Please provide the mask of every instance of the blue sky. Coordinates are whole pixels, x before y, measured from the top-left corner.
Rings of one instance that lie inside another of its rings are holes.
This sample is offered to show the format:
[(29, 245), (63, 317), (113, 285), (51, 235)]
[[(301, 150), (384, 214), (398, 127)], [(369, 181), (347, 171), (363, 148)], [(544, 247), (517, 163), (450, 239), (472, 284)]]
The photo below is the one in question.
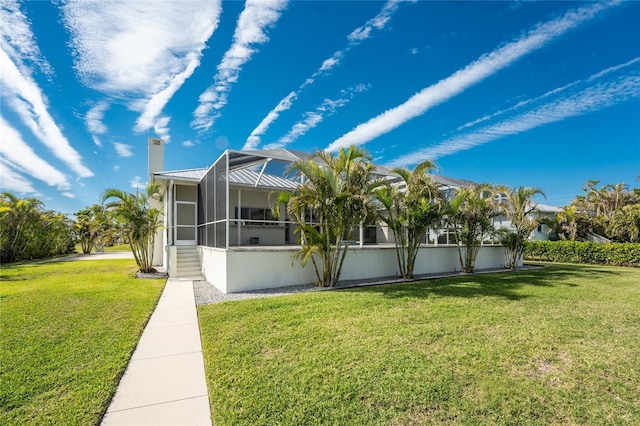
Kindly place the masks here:
[(410, 167), (426, 158), (436, 161), (442, 175), (483, 182), (541, 187), (547, 194), (546, 204), (565, 206), (588, 179), (639, 186), (640, 155), (640, 2), (553, 2), (301, 1), (167, 2), (110, 1), (18, 2), (2, 0), (0, 55), (0, 161), (2, 190), (40, 198), (49, 209), (70, 213), (99, 201), (102, 190), (113, 187), (131, 191), (147, 182), (147, 137), (161, 137), (166, 141), (165, 160), (166, 170), (207, 167), (227, 148), (237, 150), (282, 147), (309, 152), (319, 149), (336, 150), (354, 143), (368, 150), (378, 164)]

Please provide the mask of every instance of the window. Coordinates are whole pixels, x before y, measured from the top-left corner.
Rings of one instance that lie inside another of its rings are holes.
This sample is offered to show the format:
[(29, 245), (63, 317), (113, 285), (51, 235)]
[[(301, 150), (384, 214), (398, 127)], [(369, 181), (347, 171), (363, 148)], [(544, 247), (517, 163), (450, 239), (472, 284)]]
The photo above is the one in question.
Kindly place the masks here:
[(240, 217), (238, 214), (238, 209), (236, 206), (235, 211), (235, 219), (242, 219), (242, 225), (255, 225), (259, 226), (270, 225), (278, 225), (278, 219), (274, 217), (271, 210), (267, 208), (260, 208), (242, 207), (240, 210)]

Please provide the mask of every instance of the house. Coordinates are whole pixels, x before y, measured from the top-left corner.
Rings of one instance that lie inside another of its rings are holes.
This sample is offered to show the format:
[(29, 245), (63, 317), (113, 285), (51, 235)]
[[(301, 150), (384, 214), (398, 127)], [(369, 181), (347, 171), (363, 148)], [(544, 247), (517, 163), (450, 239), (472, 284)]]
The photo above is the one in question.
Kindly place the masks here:
[[(529, 237), (529, 241), (546, 241), (557, 236), (553, 227), (549, 227), (548, 223), (554, 221), (558, 213), (562, 211), (562, 209), (558, 207), (537, 203), (533, 204), (533, 216), (541, 220), (542, 223), (539, 224), (537, 228), (532, 231)], [(499, 216), (493, 219), (494, 224), (494, 228), (498, 229), (504, 227), (511, 227), (511, 220), (505, 216)]]
[[(157, 237), (154, 252), (154, 264), (163, 266), (171, 277), (202, 277), (225, 293), (311, 283), (316, 279), (311, 265), (303, 267), (297, 262), (292, 262), (292, 256), (299, 248), (295, 225), (289, 221), (283, 208), (279, 217), (274, 217), (271, 210), (274, 194), (297, 189), (300, 181), (287, 175), (286, 170), (293, 161), (308, 158), (309, 154), (285, 149), (240, 151), (226, 150), (209, 168), (171, 171), (164, 171), (163, 140), (149, 138), (149, 182), (157, 184), (164, 188), (164, 227)], [(398, 275), (393, 233), (381, 224), (372, 224), (361, 228), (353, 236), (341, 276), (341, 280), (368, 279)], [(448, 233), (434, 229), (419, 252), (414, 273), (419, 274), (459, 271), (457, 247), (450, 243)], [(487, 246), (482, 248), (476, 262), (477, 269), (498, 268), (505, 265), (504, 251), (501, 246)], [(433, 175), (433, 179), (446, 191), (469, 184), (471, 182)], [(396, 178), (385, 167), (377, 167), (376, 172), (379, 176), (392, 181)], [(308, 219), (313, 224), (313, 216), (310, 212)]]

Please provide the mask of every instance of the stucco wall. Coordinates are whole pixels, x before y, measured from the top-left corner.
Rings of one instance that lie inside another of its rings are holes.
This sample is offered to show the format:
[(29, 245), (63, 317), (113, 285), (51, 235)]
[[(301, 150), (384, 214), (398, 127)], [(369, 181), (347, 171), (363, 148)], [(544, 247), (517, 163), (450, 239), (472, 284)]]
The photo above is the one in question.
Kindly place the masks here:
[(165, 260), (164, 246), (166, 245), (166, 234), (163, 229), (166, 229), (166, 222), (164, 214), (164, 202), (151, 198), (149, 201), (149, 206), (157, 209), (163, 212), (160, 217), (160, 223), (161, 225), (157, 231), (154, 240), (154, 246), (152, 252), (152, 266), (161, 266), (164, 264)]
[[(262, 247), (225, 250), (199, 246), (204, 277), (221, 291), (228, 293), (247, 291), (310, 283), (315, 282), (315, 275), (310, 262), (303, 269), (298, 261), (292, 261), (292, 255), (299, 249), (295, 248), (266, 248)], [(350, 247), (342, 271), (341, 280), (366, 279), (393, 276), (397, 276), (398, 272), (395, 247), (365, 246), (364, 248)], [(457, 251), (455, 246), (439, 247), (422, 247), (418, 253), (414, 274), (422, 274), (452, 272), (459, 270)], [(476, 269), (500, 268), (505, 265), (504, 252), (502, 246), (487, 246), (481, 248), (476, 261)]]
[[(198, 246), (198, 252), (202, 269), (202, 275), (206, 278), (208, 282), (212, 284), (221, 291), (226, 293), (233, 292), (228, 290), (228, 275), (227, 258), (228, 250), (204, 246)], [(249, 269), (248, 264), (245, 268)]]

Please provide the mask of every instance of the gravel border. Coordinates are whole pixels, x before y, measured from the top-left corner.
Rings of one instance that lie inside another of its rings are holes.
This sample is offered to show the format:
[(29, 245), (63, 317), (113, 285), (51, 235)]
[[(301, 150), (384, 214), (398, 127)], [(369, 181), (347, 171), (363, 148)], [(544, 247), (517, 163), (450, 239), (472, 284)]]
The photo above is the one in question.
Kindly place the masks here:
[[(307, 284), (265, 289), (247, 292), (233, 293), (226, 294), (222, 292), (210, 283), (205, 280), (197, 280), (193, 282), (195, 301), (197, 306), (206, 305), (231, 301), (288, 295), (299, 293), (319, 291), (330, 291), (358, 287), (395, 284), (402, 284), (419, 281), (448, 277), (486, 273), (507, 272), (513, 272), (514, 270), (501, 268), (478, 270), (471, 274), (459, 272), (417, 275), (412, 279), (403, 279), (395, 276), (372, 279), (354, 280), (347, 280), (338, 282), (336, 286), (331, 288), (314, 286), (314, 284)], [(526, 265), (515, 270), (519, 271), (540, 268), (540, 266)]]

